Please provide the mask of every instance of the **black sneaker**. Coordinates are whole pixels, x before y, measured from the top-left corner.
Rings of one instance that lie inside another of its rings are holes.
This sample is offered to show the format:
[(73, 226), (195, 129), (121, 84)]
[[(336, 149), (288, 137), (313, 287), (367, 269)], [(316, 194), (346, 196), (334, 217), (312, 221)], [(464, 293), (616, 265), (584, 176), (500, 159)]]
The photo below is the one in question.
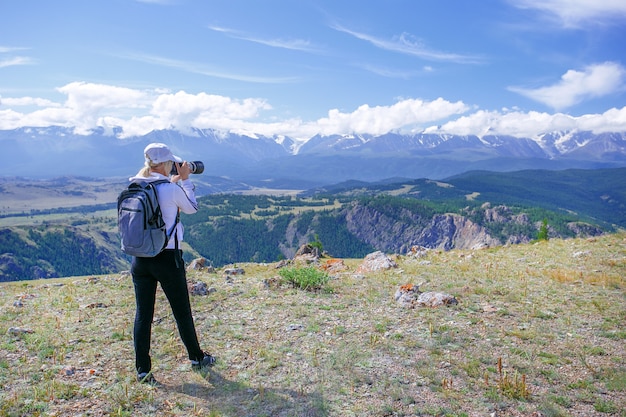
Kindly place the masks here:
[(215, 357), (207, 353), (204, 353), (204, 356), (202, 360), (198, 361), (195, 360), (191, 360), (191, 365), (193, 369), (198, 370), (203, 368), (210, 367), (214, 365), (216, 361)]
[(147, 372), (145, 372), (137, 374), (137, 378), (138, 382), (143, 383), (144, 383), (155, 386), (159, 385), (158, 381), (156, 380), (151, 372), (145, 373)]

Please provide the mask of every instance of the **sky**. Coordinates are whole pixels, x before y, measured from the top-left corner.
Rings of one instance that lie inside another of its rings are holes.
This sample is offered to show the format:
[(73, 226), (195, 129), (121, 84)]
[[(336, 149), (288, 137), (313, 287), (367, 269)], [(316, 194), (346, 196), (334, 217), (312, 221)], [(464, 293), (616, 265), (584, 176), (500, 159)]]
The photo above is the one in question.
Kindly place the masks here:
[(303, 141), (317, 134), (447, 133), (468, 135), (503, 134), (529, 138), (551, 131), (588, 130), (596, 132), (626, 131), (626, 0), (119, 0), (0, 0), (0, 131), (26, 127), (66, 126), (83, 135), (98, 127), (124, 138), (160, 129), (175, 129), (188, 134), (192, 128), (213, 129), (247, 134), (284, 135)]

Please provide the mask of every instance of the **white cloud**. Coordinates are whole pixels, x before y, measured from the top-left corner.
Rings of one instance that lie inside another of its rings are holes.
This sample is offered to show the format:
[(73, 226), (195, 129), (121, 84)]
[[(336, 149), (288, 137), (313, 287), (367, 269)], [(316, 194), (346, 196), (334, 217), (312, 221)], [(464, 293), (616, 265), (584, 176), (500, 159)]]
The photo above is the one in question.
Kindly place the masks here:
[(11, 109), (4, 110), (0, 106), (0, 129), (4, 130), (8, 130), (18, 128), (24, 126), (25, 116), (24, 114), (15, 111)]
[(275, 38), (263, 38), (247, 34), (236, 30), (215, 26), (209, 26), (209, 29), (218, 32), (223, 33), (233, 38), (247, 41), (278, 48), (310, 52), (314, 52), (318, 49), (313, 46), (310, 41), (296, 38), (287, 39)]
[(619, 109), (613, 108), (600, 115), (586, 115), (582, 116), (577, 119), (580, 130), (587, 131), (593, 131), (594, 133), (613, 132), (622, 132), (626, 131), (626, 107)]
[(0, 46), (0, 53), (9, 53), (14, 51), (25, 50), (30, 48), (18, 47)]
[(597, 134), (607, 132), (621, 132), (626, 131), (626, 107), (619, 109), (611, 109), (602, 114), (592, 114), (576, 117), (561, 113), (551, 114), (539, 112), (524, 112), (516, 111), (508, 112), (486, 111), (481, 110), (470, 115), (461, 117), (437, 127), (431, 127), (425, 130), (426, 133), (442, 133), (464, 135), (476, 135), (480, 137), (487, 135), (506, 135), (532, 138), (544, 133), (558, 131), (591, 131)]
[(3, 106), (10, 103), (15, 106), (20, 105), (39, 105), (44, 107), (29, 113), (21, 113), (10, 110), (0, 113), (0, 129), (12, 129), (26, 126), (41, 127), (56, 125), (61, 126), (74, 127), (78, 133), (85, 133), (101, 124), (99, 118), (103, 112), (109, 117), (117, 115), (126, 115), (139, 109), (146, 108), (150, 105), (149, 93), (147, 92), (120, 87), (98, 84), (79, 82), (74, 82), (56, 89), (67, 97), (64, 103), (60, 104), (43, 99), (28, 97), (2, 99)]
[(434, 121), (445, 119), (453, 115), (464, 113), (468, 110), (468, 106), (461, 102), (452, 103), (440, 98), (430, 102), (414, 99), (406, 99), (389, 106), (381, 106), (371, 107), (364, 104), (351, 113), (343, 113), (336, 109), (330, 110), (327, 117), (315, 121), (319, 133), (328, 134), (341, 134), (358, 133), (383, 134), (392, 131), (414, 126), (418, 124), (432, 123)]
[(235, 100), (228, 97), (205, 94), (207, 93), (191, 94), (181, 91), (174, 94), (163, 94), (157, 97), (152, 106), (151, 114), (158, 119), (167, 121), (173, 127), (180, 129), (186, 129), (190, 127), (228, 129), (234, 122), (258, 117), (260, 111), (272, 109), (265, 100), (249, 98), (242, 100)]
[(586, 99), (605, 96), (626, 88), (626, 69), (616, 62), (606, 62), (600, 64), (588, 65), (583, 71), (569, 70), (562, 76), (560, 81), (554, 85), (533, 89), (518, 87), (509, 87), (509, 90), (515, 92), (556, 109), (563, 109), (579, 103)]
[(4, 58), (0, 59), (0, 68), (23, 65), (31, 65), (35, 63), (35, 62), (32, 58), (28, 57), (20, 56), (14, 56), (16, 57), (12, 57)]
[(101, 125), (99, 118), (106, 112), (105, 116), (120, 114), (125, 114), (149, 107), (152, 98), (149, 92), (142, 91), (128, 88), (99, 84), (80, 82), (74, 82), (57, 89), (60, 92), (68, 96), (62, 110), (52, 113), (57, 114), (57, 118), (65, 118), (63, 125), (75, 126), (77, 132), (87, 132), (97, 126)]
[[(0, 68), (23, 65), (31, 65), (36, 63), (36, 61), (30, 57), (26, 56), (21, 56), (0, 56)], [(17, 51), (21, 51), (29, 49), (29, 48), (20, 47), (0, 46), (0, 54), (11, 54)]]
[(303, 122), (298, 119), (275, 121), (270, 123), (258, 121), (262, 113), (273, 109), (265, 99), (253, 98), (239, 99), (203, 93), (191, 94), (184, 91), (173, 93), (156, 90), (146, 91), (108, 85), (79, 82), (74, 82), (56, 89), (68, 97), (62, 105), (29, 97), (3, 99), (6, 103), (14, 106), (32, 104), (49, 105), (39, 110), (29, 113), (6, 111), (0, 114), (0, 129), (12, 129), (23, 126), (75, 126), (78, 133), (85, 133), (97, 127), (104, 127), (108, 132), (119, 125), (123, 130), (123, 136), (142, 135), (156, 129), (176, 129), (187, 132), (191, 128), (246, 131), (270, 135), (278, 134), (287, 135), (300, 139), (306, 139), (318, 133), (328, 134), (363, 133), (379, 134), (445, 119), (468, 111), (468, 106), (461, 102), (452, 103), (440, 98), (433, 101), (425, 101), (414, 99), (404, 99), (390, 106), (375, 106), (362, 105), (353, 112), (345, 113), (335, 109), (328, 112), (328, 116), (315, 121)]
[(600, 23), (626, 19), (626, 2), (623, 0), (519, 0), (509, 0), (513, 5), (519, 8), (528, 9), (535, 9), (547, 13), (549, 16), (556, 17), (564, 27), (579, 27), (591, 23)]
[(150, 95), (146, 92), (129, 88), (100, 84), (81, 82), (73, 82), (57, 89), (60, 92), (67, 95), (66, 107), (79, 111), (91, 112), (105, 108), (126, 108), (124, 107), (137, 108), (146, 107), (150, 102)]
[[(419, 71), (409, 70), (403, 70), (395, 68), (385, 67), (375, 65), (365, 64), (361, 67), (365, 70), (384, 77), (391, 78), (409, 79), (419, 75), (420, 73)], [(432, 72), (432, 68), (428, 68), (424, 67), (423, 72)]]
[(469, 107), (461, 102), (449, 102), (440, 98), (433, 101), (425, 101), (414, 99), (405, 99), (389, 106), (376, 106), (362, 105), (352, 112), (342, 112), (337, 109), (333, 109), (328, 112), (328, 116), (314, 121), (306, 122), (296, 118), (269, 123), (263, 122), (236, 120), (231, 120), (226, 128), (233, 130), (262, 134), (269, 136), (276, 135), (290, 136), (295, 139), (306, 140), (318, 134), (328, 135), (339, 134), (365, 133), (375, 135), (385, 134), (391, 131), (406, 131), (418, 125), (423, 125), (464, 113)]
[(73, 82), (57, 89), (61, 93), (66, 95), (67, 99), (61, 105), (41, 99), (28, 97), (16, 98), (3, 98), (2, 102), (7, 105), (15, 106), (39, 104), (48, 106), (29, 113), (22, 113), (9, 109), (0, 111), (0, 129), (12, 129), (25, 126), (41, 127), (53, 125), (75, 127), (77, 133), (85, 133), (97, 127), (103, 127), (109, 131), (114, 127), (122, 127), (125, 136), (145, 134), (155, 129), (177, 128), (182, 131), (191, 127), (224, 129), (241, 124), (245, 120), (257, 117), (260, 111), (272, 109), (264, 100), (251, 98), (240, 100), (205, 93), (189, 94), (183, 91), (174, 94), (157, 90), (139, 90), (108, 85), (79, 82)]
[[(68, 97), (62, 105), (51, 103), (46, 107), (30, 113), (20, 113), (10, 110), (0, 113), (0, 129), (12, 129), (24, 126), (47, 126), (51, 125), (74, 126), (79, 134), (101, 126), (110, 132), (115, 126), (123, 129), (122, 136), (143, 135), (155, 129), (173, 128), (187, 132), (191, 127), (254, 132), (267, 135), (286, 135), (299, 139), (307, 139), (318, 133), (327, 134), (370, 133), (379, 134), (432, 123), (468, 111), (468, 106), (461, 102), (449, 102), (440, 98), (433, 101), (425, 101), (414, 99), (403, 99), (392, 105), (371, 107), (366, 104), (349, 113), (333, 109), (328, 112), (328, 116), (315, 121), (304, 122), (297, 118), (270, 122), (259, 121), (263, 112), (273, 109), (265, 99), (254, 98), (238, 99), (204, 93), (192, 94), (182, 91), (174, 93), (154, 90), (146, 91), (93, 83), (74, 82), (57, 89)], [(45, 105), (46, 101), (26, 97), (3, 99), (7, 104), (20, 105), (37, 103)]]
[[(496, 134), (523, 137), (534, 137), (544, 132), (573, 130), (591, 130), (597, 133), (609, 131), (626, 131), (626, 108), (610, 110), (604, 113), (574, 117), (564, 114), (512, 111), (477, 111), (469, 115), (458, 117), (471, 109), (463, 101), (451, 102), (441, 98), (432, 101), (404, 98), (389, 106), (376, 106), (362, 105), (350, 112), (343, 112), (337, 109), (330, 110), (327, 116), (314, 121), (303, 121), (297, 118), (267, 121), (263, 114), (273, 109), (266, 100), (258, 98), (237, 99), (203, 93), (193, 94), (181, 91), (175, 93), (159, 90), (140, 90), (100, 84), (74, 82), (57, 89), (68, 98), (61, 103), (31, 97), (3, 98), (0, 110), (0, 129), (7, 130), (22, 127), (36, 127), (57, 126), (74, 127), (77, 134), (87, 134), (91, 129), (102, 128), (111, 135), (115, 127), (123, 130), (121, 137), (143, 135), (157, 129), (175, 129), (187, 133), (192, 127), (206, 129), (255, 133), (269, 136), (283, 135), (304, 141), (317, 134), (340, 134), (367, 133), (376, 135), (396, 131), (422, 131), (423, 127), (448, 119), (443, 125), (426, 129), (426, 133), (444, 133), (470, 135)], [(17, 112), (12, 106), (41, 106), (33, 112)]]
[(29, 97), (11, 98), (0, 98), (0, 106), (26, 106), (49, 107), (59, 107), (59, 104), (47, 99)]
[(358, 39), (366, 41), (379, 48), (432, 61), (443, 61), (470, 64), (475, 64), (483, 62), (483, 58), (475, 56), (451, 53), (433, 50), (426, 47), (422, 41), (407, 33), (403, 33), (391, 40), (381, 39), (371, 35), (354, 31), (343, 26), (335, 24), (330, 27), (336, 30), (346, 33)]
[(231, 71), (215, 68), (202, 64), (194, 62), (177, 60), (158, 56), (139, 54), (132, 54), (130, 55), (120, 55), (120, 57), (137, 61), (176, 69), (187, 72), (213, 77), (255, 83), (266, 83), (270, 84), (289, 83), (297, 81), (298, 77), (265, 77), (253, 75), (238, 74)]

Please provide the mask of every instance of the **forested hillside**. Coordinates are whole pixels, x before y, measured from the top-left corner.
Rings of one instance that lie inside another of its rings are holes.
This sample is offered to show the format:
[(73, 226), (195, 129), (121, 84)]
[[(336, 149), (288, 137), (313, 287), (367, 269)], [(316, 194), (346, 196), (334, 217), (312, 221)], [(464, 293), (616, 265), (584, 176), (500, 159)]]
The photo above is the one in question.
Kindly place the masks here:
[(581, 222), (579, 216), (568, 213), (554, 212), (540, 208), (506, 206), (463, 200), (451, 200), (444, 202), (421, 200), (413, 196), (382, 193), (374, 195), (350, 196), (336, 196), (333, 201), (327, 196), (304, 199), (286, 197), (217, 195), (200, 198), (200, 210), (196, 215), (182, 217), (187, 229), (186, 240), (195, 250), (218, 266), (238, 262), (270, 262), (292, 257), (302, 244), (318, 240), (331, 256), (343, 258), (361, 257), (374, 250), (403, 253), (416, 245), (434, 248), (476, 248), (503, 244), (528, 242), (536, 238), (542, 222), (546, 219), (552, 237), (569, 237), (602, 233), (600, 227)]
[[(213, 194), (199, 198), (199, 213), (181, 216), (186, 229), (184, 248), (186, 261), (202, 255), (216, 267), (239, 262), (272, 262), (292, 257), (302, 244), (317, 241), (330, 256), (355, 259), (375, 250), (403, 254), (417, 246), (442, 249), (471, 249), (529, 242), (544, 232), (546, 238), (588, 236), (626, 228), (626, 169), (585, 171), (497, 173), (475, 172), (443, 181), (398, 179), (374, 184), (351, 182), (315, 190), (296, 196)], [(31, 223), (8, 224), (0, 228), (0, 281), (7, 281), (120, 272), (129, 267), (129, 258), (120, 251), (116, 227), (115, 210), (105, 210), (107, 205), (96, 205), (89, 208), (37, 211), (17, 218)]]
[(0, 281), (9, 281), (100, 274), (119, 271), (126, 267), (126, 261), (119, 252), (117, 235), (104, 232), (89, 233), (76, 227), (62, 224), (48, 225), (33, 227), (6, 228), (0, 229)]

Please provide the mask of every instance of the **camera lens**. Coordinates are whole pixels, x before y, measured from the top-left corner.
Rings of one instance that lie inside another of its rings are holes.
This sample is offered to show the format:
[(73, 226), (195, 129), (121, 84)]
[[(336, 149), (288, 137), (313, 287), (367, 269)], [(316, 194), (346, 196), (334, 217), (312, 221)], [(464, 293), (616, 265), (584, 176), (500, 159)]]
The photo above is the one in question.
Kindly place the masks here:
[(188, 162), (188, 163), (190, 167), (191, 173), (195, 174), (199, 174), (203, 173), (204, 169), (204, 165), (203, 162), (199, 161), (190, 161), (192, 162)]
[[(190, 169), (190, 173), (195, 174), (202, 174), (204, 170), (204, 165), (202, 161), (187, 161), (187, 163)], [(178, 173), (176, 163), (174, 163), (171, 170), (170, 175), (177, 175)]]

